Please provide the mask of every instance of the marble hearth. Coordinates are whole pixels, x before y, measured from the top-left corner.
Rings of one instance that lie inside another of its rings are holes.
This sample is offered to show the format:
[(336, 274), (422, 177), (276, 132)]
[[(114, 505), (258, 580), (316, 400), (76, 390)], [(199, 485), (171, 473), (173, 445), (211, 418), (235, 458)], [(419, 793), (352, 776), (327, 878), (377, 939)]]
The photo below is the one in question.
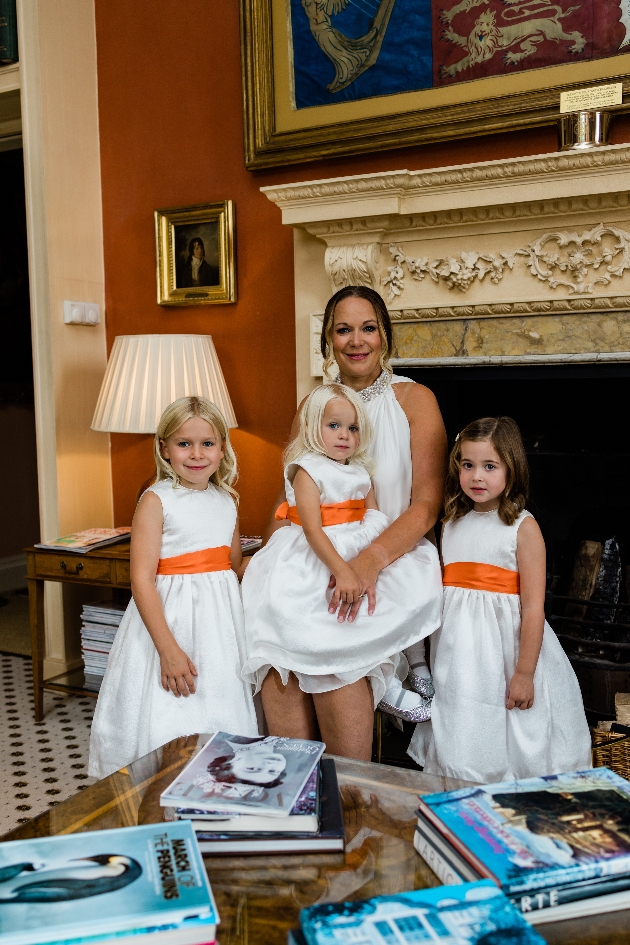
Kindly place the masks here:
[(393, 320), (397, 364), (412, 367), (611, 362), (630, 361), (630, 145), (623, 144), (586, 152), (566, 152), (420, 171), (398, 171), (261, 188), (281, 210), (283, 223), (294, 228), (298, 395), (299, 399), (322, 377), (317, 341), (322, 311), (331, 293), (348, 284), (367, 284), (384, 294)]

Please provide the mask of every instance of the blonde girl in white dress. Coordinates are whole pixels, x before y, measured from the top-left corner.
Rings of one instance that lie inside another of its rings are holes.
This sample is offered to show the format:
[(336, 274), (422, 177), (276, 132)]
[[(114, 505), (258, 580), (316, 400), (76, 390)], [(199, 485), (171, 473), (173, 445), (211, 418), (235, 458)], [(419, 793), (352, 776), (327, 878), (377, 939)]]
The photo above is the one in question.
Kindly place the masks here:
[(132, 598), (115, 637), (98, 700), (91, 731), (89, 774), (102, 778), (174, 738), (198, 732), (221, 730), (254, 737), (258, 732), (251, 690), (240, 677), (244, 652), (244, 621), (237, 573), (242, 564), (236, 504), (238, 497), (232, 486), (236, 476), (236, 460), (230, 444), (227, 423), (215, 405), (201, 397), (185, 397), (171, 404), (162, 415), (154, 443), (158, 481), (142, 495), (132, 522), (131, 553)]
[[(361, 582), (347, 562), (353, 559), (390, 525), (388, 517), (378, 510), (369, 473), (372, 464), (368, 454), (372, 433), (361, 399), (348, 388), (334, 383), (315, 389), (301, 408), (299, 432), (285, 453), (285, 504), (278, 509), (277, 516), (290, 519), (290, 526), (276, 530), (266, 546), (254, 556), (242, 581), (248, 656), (242, 676), (261, 691), (270, 734), (315, 738), (319, 735), (333, 753), (368, 759), (371, 755), (372, 729), (348, 730), (347, 719), (340, 716), (331, 693), (353, 685), (354, 699), (372, 713), (394, 676), (400, 649), (412, 645), (438, 627), (440, 607), (440, 570), (432, 568), (436, 550), (425, 538), (379, 573), (377, 606), (362, 609), (354, 621), (346, 622), (331, 602), (330, 575), (335, 576), (335, 594), (348, 606), (364, 597)], [(279, 718), (274, 709), (278, 689), (288, 686), (290, 674), (296, 679), (301, 691), (312, 696), (313, 713), (309, 716)]]
[(444, 592), (442, 626), (432, 640), (432, 666), (435, 689), (432, 711), (432, 737), (425, 761), (425, 772), (485, 783), (585, 769), (591, 767), (590, 738), (578, 682), (566, 654), (544, 617), (545, 573), (545, 545), (537, 522), (525, 509), (529, 477), (526, 456), (518, 426), (510, 417), (484, 418), (468, 425), (459, 437), (451, 454), (445, 494), (445, 520), (442, 542)]

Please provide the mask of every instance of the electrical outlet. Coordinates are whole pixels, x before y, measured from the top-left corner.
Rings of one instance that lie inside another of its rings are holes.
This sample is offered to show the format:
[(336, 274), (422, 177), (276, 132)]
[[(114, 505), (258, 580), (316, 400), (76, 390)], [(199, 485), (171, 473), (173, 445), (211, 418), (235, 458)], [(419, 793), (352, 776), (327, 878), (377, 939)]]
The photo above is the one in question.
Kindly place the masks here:
[(97, 303), (69, 301), (65, 299), (64, 304), (64, 323), (71, 324), (89, 326), (94, 326), (100, 323), (100, 307)]

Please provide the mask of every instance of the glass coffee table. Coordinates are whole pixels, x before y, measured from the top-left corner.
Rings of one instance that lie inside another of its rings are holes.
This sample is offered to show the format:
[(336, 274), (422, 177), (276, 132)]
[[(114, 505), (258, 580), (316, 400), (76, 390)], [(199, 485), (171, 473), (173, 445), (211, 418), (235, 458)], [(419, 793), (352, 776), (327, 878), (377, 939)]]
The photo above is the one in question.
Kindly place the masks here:
[[(346, 837), (346, 854), (206, 857), (205, 862), (221, 918), (218, 934), (219, 945), (286, 945), (288, 930), (297, 926), (299, 909), (313, 904), (361, 898), (438, 885), (438, 880), (413, 847), (417, 794), (460, 788), (464, 783), (388, 766), (335, 758), (344, 814)], [(173, 741), (3, 836), (4, 841), (160, 822), (164, 819), (158, 796), (174, 778), (207, 736), (191, 736)], [(549, 943), (572, 945), (625, 945), (630, 942), (630, 910), (536, 927)]]

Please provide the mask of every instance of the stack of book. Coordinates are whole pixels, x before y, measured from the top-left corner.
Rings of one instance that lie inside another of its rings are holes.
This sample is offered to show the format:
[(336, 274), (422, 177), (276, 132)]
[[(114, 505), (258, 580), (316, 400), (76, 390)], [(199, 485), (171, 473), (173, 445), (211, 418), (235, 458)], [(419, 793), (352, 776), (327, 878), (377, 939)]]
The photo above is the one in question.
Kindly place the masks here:
[(0, 920), (0, 941), (5, 945), (42, 945), (46, 943), (99, 944), (114, 940), (122, 945), (204, 945), (215, 942), (218, 917), (207, 875), (190, 824), (174, 822), (0, 843), (0, 904), (4, 903)]
[(544, 941), (538, 933), (527, 924), (505, 895), (489, 880), (449, 887), (444, 886), (375, 897), (368, 900), (318, 905), (302, 910), (300, 917), (300, 928), (289, 932), (288, 945), (377, 945), (395, 945), (444, 942), (444, 945), (478, 945), (482, 943), (522, 945), (543, 945)]
[(246, 737), (217, 732), (203, 747), (162, 794), (160, 800), (168, 820), (188, 820), (193, 825), (202, 853), (216, 855), (321, 852), (342, 852), (344, 848), (343, 822), (334, 761), (321, 758), (325, 746), (320, 742), (274, 737)]
[(68, 552), (84, 554), (90, 551), (96, 550), (115, 543), (130, 539), (131, 526), (112, 528), (97, 528), (87, 529), (47, 542), (36, 543), (35, 548), (66, 551)]
[(90, 690), (99, 691), (106, 668), (109, 655), (116, 633), (126, 609), (125, 605), (112, 601), (104, 600), (83, 605), (81, 634), (82, 656), (84, 663), (85, 685)]
[(586, 771), (513, 781), (421, 796), (415, 839), (416, 849), (444, 884), (457, 884), (484, 878), (495, 882), (532, 925), (630, 908), (630, 782), (605, 767)]

